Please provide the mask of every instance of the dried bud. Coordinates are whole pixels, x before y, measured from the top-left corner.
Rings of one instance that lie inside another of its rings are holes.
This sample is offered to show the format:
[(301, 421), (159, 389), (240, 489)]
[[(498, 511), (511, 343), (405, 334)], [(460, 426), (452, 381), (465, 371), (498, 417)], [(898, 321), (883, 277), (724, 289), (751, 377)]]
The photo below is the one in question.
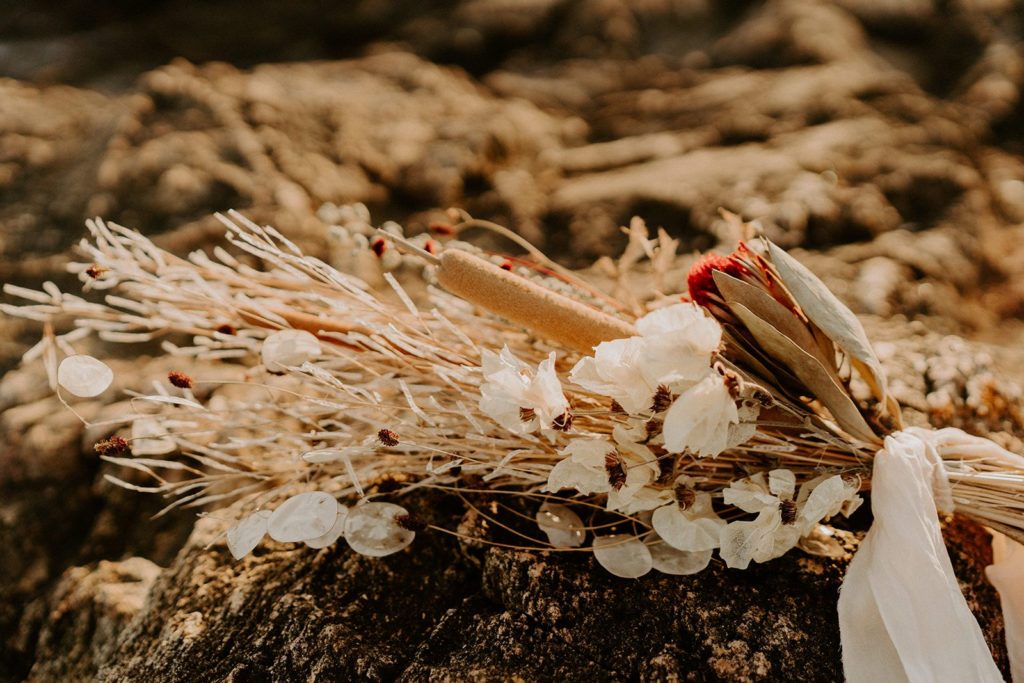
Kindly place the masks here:
[(386, 428), (382, 428), (378, 432), (377, 436), (380, 443), (387, 447), (396, 447), (399, 443), (399, 438), (396, 433)]
[(455, 234), (454, 226), (448, 223), (440, 222), (434, 222), (429, 224), (428, 231), (433, 234), (440, 236), (450, 236)]
[(653, 419), (645, 422), (645, 428), (648, 441), (649, 440), (661, 432), (664, 424), (662, 420), (658, 419)]
[(608, 475), (609, 483), (614, 490), (618, 491), (625, 485), (627, 476), (620, 457), (616, 451), (609, 451), (605, 457), (605, 468)]
[(573, 415), (567, 411), (555, 418), (551, 424), (551, 428), (557, 431), (568, 432), (571, 428), (573, 421)]
[(193, 381), (191, 377), (184, 373), (179, 371), (172, 371), (168, 373), (168, 381), (174, 386), (181, 389), (191, 389), (193, 385)]
[(370, 247), (377, 257), (383, 257), (388, 248), (387, 241), (384, 237), (378, 235), (371, 240)]
[(428, 526), (426, 522), (411, 514), (407, 513), (394, 516), (395, 521), (398, 526), (408, 531), (419, 532), (425, 530)]
[(97, 442), (94, 446), (95, 452), (103, 456), (117, 456), (129, 453), (130, 449), (129, 444), (126, 439), (119, 436), (114, 436)]
[(651, 411), (655, 413), (663, 412), (669, 408), (676, 397), (673, 395), (668, 386), (664, 385), (659, 385), (653, 398), (651, 407)]
[(794, 500), (781, 500), (779, 505), (782, 524), (787, 525), (791, 525), (796, 522), (798, 509), (797, 504)]
[(110, 270), (106, 268), (95, 264), (93, 264), (86, 269), (85, 273), (91, 278), (95, 279), (100, 277), (104, 274)]

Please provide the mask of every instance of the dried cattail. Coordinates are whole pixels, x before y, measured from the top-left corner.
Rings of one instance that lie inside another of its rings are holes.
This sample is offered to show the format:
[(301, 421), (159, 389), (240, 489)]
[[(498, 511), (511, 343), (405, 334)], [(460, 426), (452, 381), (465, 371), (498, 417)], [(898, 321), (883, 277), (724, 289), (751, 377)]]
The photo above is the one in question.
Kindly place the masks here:
[(605, 469), (608, 475), (609, 483), (615, 491), (619, 491), (625, 485), (627, 476), (620, 457), (616, 451), (609, 451), (605, 457)]
[(102, 456), (120, 456), (128, 453), (130, 449), (128, 441), (120, 436), (114, 436), (97, 442), (94, 446), (95, 452)]
[(184, 373), (179, 371), (172, 371), (168, 373), (168, 381), (174, 386), (181, 389), (191, 389), (193, 385), (193, 381), (191, 377)]
[(455, 295), (529, 329), (539, 335), (578, 351), (589, 353), (601, 342), (633, 336), (637, 333), (631, 324), (545, 288), (465, 251), (450, 249), (441, 254), (437, 276), (439, 284)]
[(379, 443), (387, 447), (396, 447), (399, 443), (399, 439), (398, 434), (391, 430), (386, 428), (383, 428), (378, 431), (377, 436)]

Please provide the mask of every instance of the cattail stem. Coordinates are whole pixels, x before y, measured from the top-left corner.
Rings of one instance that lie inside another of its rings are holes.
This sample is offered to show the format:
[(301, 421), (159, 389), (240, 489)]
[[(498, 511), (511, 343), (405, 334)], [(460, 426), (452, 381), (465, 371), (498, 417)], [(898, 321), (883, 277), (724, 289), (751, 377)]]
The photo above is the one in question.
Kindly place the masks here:
[(442, 253), (437, 275), (439, 284), (451, 293), (524, 327), (549, 340), (584, 353), (591, 353), (594, 347), (603, 342), (637, 335), (635, 328), (629, 323), (549, 290), (465, 251), (450, 249)]

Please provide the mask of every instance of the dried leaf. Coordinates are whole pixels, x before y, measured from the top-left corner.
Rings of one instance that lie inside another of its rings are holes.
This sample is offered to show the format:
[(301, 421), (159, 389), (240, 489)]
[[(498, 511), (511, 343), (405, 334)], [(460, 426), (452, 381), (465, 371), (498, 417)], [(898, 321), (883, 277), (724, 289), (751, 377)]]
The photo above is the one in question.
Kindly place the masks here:
[(718, 289), (729, 305), (740, 304), (765, 321), (796, 344), (800, 348), (811, 354), (827, 367), (828, 361), (824, 358), (812, 332), (799, 318), (765, 291), (720, 271), (713, 271), (713, 278)]
[(881, 442), (868, 425), (846, 390), (833, 378), (820, 361), (804, 351), (782, 333), (740, 304), (733, 304), (733, 310), (768, 353), (787, 365), (815, 396), (831, 413), (840, 426), (852, 436), (870, 443)]
[(885, 376), (863, 328), (856, 316), (807, 268), (783, 250), (769, 241), (768, 248), (773, 263), (787, 288), (809, 319), (836, 343), (842, 351), (853, 359), (853, 363), (870, 387), (875, 397), (885, 405), (887, 393)]

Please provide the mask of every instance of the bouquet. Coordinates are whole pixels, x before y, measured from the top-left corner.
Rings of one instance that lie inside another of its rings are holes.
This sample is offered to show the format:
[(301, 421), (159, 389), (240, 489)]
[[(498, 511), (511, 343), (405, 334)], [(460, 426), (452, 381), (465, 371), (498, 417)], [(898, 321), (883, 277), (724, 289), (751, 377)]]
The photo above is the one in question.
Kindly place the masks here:
[[(922, 671), (965, 680), (1000, 678), (957, 585), (940, 539), (937, 511), (955, 511), (1015, 540), (1024, 540), (1024, 458), (957, 430), (904, 429), (898, 404), (859, 321), (809, 270), (750, 226), (735, 222), (741, 238), (732, 254), (704, 254), (689, 271), (683, 294), (666, 282), (677, 244), (663, 232), (652, 238), (641, 221), (631, 223), (623, 257), (606, 265), (615, 282), (610, 293), (556, 264), (508, 230), (463, 214), (409, 239), (395, 223), (374, 228), (363, 206), (335, 210), (332, 263), (308, 256), (273, 228), (255, 225), (237, 213), (220, 216), (230, 247), (182, 257), (167, 253), (136, 232), (99, 220), (87, 223), (92, 237), (79, 245), (83, 260), (68, 266), (83, 282), (83, 295), (62, 292), (50, 282), (37, 291), (6, 285), (3, 291), (28, 302), (2, 311), (44, 322), (44, 336), (23, 360), (42, 359), (60, 399), (99, 397), (115, 380), (107, 364), (74, 348), (89, 334), (108, 342), (156, 345), (177, 367), (147, 393), (131, 392), (125, 415), (103, 424), (111, 435), (95, 445), (101, 459), (146, 475), (146, 483), (108, 475), (113, 484), (168, 497), (167, 508), (198, 507), (223, 517), (229, 551), (241, 559), (266, 538), (322, 548), (343, 540), (356, 552), (379, 557), (402, 551), (423, 531), (461, 535), (465, 532), (428, 523), (401, 505), (406, 494), (425, 488), (490, 501), (477, 511), (506, 534), (507, 545), (549, 551), (590, 552), (602, 567), (618, 577), (637, 578), (653, 570), (681, 576), (701, 571), (717, 556), (733, 569), (772, 560), (795, 548), (828, 554), (837, 546), (825, 521), (852, 514), (870, 491), (876, 521), (850, 567), (839, 605), (846, 672), (850, 680), (888, 680), (899, 671), (914, 681)], [(485, 252), (460, 238), (481, 227), (521, 244), (525, 258)], [(996, 564), (994, 574), (1006, 608), (1017, 573)], [(643, 260), (654, 285), (645, 290), (636, 271)], [(902, 627), (908, 608), (924, 639)], [(53, 331), (62, 319), (74, 322), (66, 334)]]

